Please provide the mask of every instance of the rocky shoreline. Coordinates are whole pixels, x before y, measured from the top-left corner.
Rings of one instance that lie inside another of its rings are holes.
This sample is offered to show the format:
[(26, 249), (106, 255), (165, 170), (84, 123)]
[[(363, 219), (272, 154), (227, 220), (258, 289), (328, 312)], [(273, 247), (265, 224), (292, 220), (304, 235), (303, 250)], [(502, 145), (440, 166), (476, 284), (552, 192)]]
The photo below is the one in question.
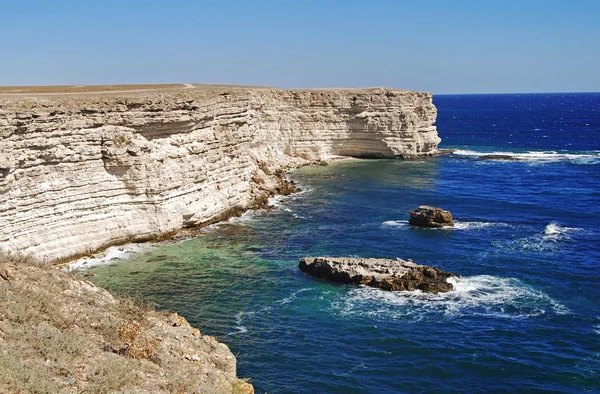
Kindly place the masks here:
[(263, 205), (270, 195), (287, 190), (282, 174), (290, 168), (329, 161), (339, 157), (376, 158), (412, 158), (435, 155), (440, 141), (434, 124), (437, 113), (429, 93), (379, 88), (371, 89), (289, 90), (266, 88), (194, 86), (190, 88), (60, 94), (38, 93), (0, 94), (0, 249), (24, 251), (55, 263), (86, 255), (113, 245), (170, 238), (182, 229), (206, 225)]
[[(72, 310), (67, 325), (52, 332), (58, 345), (48, 352), (63, 356), (60, 344), (77, 334), (90, 350), (73, 349), (77, 356), (67, 355), (58, 369), (37, 370), (22, 361), (0, 360), (13, 366), (0, 388), (15, 391), (29, 390), (28, 383), (46, 379), (65, 392), (77, 392), (105, 381), (113, 381), (109, 390), (140, 390), (144, 392), (196, 391), (253, 393), (253, 386), (235, 377), (235, 359), (226, 346), (209, 337), (203, 336), (180, 317), (136, 309), (134, 315), (116, 311), (108, 329), (102, 316), (125, 302), (86, 282), (47, 267), (101, 251), (109, 246), (173, 238), (180, 230), (199, 228), (267, 205), (270, 195), (294, 193), (296, 186), (284, 177), (287, 169), (345, 158), (413, 158), (436, 155), (439, 138), (434, 124), (437, 112), (428, 93), (379, 88), (371, 89), (288, 90), (223, 86), (195, 86), (97, 91), (68, 94), (24, 89), (25, 94), (0, 92), (0, 253), (0, 289), (8, 296), (4, 311), (14, 308), (33, 310), (30, 301), (43, 292), (44, 305)], [(0, 318), (0, 356), (14, 353), (13, 348), (29, 349), (19, 327), (20, 318)], [(54, 319), (64, 317), (63, 311), (44, 309), (41, 320), (23, 322), (33, 336), (43, 333)], [(101, 371), (95, 363), (105, 358), (118, 370)], [(44, 264), (12, 258), (13, 252), (34, 256)], [(117, 336), (108, 338), (93, 331), (97, 328)], [(127, 381), (113, 383), (118, 376), (127, 376)], [(45, 363), (33, 357), (32, 365)]]

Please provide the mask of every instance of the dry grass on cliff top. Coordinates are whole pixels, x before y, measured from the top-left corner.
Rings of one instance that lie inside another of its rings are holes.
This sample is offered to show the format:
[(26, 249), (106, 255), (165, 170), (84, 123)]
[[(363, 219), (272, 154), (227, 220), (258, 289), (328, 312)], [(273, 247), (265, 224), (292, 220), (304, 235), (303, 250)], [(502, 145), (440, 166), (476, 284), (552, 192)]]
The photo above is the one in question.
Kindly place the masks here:
[(259, 88), (265, 88), (258, 86), (249, 86), (220, 84), (216, 85), (204, 84), (141, 84), (137, 85), (88, 85), (70, 86), (66, 85), (62, 86), (0, 86), (0, 95), (48, 95), (62, 95), (106, 93), (110, 94), (113, 93), (157, 92), (165, 93), (190, 89), (197, 90), (206, 90), (204, 91), (229, 89), (234, 90), (238, 89)]
[(160, 393), (253, 393), (252, 385), (235, 378), (235, 361), (226, 347), (211, 337), (203, 336), (180, 316), (156, 311), (126, 299), (117, 298), (88, 282), (77, 279), (71, 275), (22, 256), (0, 254), (0, 393), (110, 393), (117, 392)]

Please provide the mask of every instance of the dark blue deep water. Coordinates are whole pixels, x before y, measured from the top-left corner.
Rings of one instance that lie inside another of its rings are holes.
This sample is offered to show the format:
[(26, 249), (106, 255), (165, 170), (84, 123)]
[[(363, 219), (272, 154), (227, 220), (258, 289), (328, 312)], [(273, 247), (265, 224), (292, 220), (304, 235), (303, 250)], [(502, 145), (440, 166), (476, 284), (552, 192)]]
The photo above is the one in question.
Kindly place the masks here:
[[(458, 148), (455, 154), (415, 161), (351, 161), (293, 171), (290, 175), (299, 182), (305, 192), (278, 200), (276, 211), (247, 213), (240, 219), (206, 229), (204, 236), (179, 243), (150, 247), (111, 266), (94, 268), (96, 283), (126, 294), (139, 293), (163, 308), (180, 312), (203, 331), (227, 343), (238, 358), (238, 375), (250, 377), (258, 393), (532, 392), (600, 392), (600, 94), (524, 94), (516, 95), (470, 95), (433, 97), (439, 111), (437, 126), (445, 148)], [(440, 295), (401, 292), (393, 293), (362, 287), (336, 285), (308, 277), (297, 271), (298, 258), (312, 255), (399, 257), (463, 274), (452, 292)], [(422, 204), (436, 205), (452, 211), (458, 226), (450, 230), (413, 229), (407, 225), (408, 211)], [(485, 152), (507, 155), (521, 160), (480, 160)]]

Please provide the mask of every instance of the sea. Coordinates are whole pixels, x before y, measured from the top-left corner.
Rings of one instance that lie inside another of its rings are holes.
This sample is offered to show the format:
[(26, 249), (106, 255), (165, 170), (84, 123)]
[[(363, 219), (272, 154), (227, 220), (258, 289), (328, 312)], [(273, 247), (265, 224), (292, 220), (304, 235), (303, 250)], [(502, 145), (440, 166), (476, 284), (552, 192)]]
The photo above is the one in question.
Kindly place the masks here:
[[(298, 183), (303, 192), (271, 201), (277, 209), (247, 212), (239, 218), (205, 228), (200, 236), (176, 243), (145, 244), (114, 251), (109, 264), (87, 268), (95, 283), (123, 295), (141, 297), (163, 309), (179, 312), (206, 335), (212, 335), (229, 346), (237, 358), (238, 376), (248, 377), (258, 393), (305, 393), (526, 392), (563, 393), (600, 392), (600, 93), (560, 94), (433, 95), (439, 113), (436, 125), (443, 141), (439, 148), (454, 149), (452, 154), (416, 160), (351, 160), (293, 170), (288, 175)], [(447, 293), (389, 292), (368, 287), (336, 284), (306, 276), (297, 268), (300, 257), (326, 255), (409, 259), (462, 275), (452, 281), (455, 290)], [(452, 211), (456, 227), (435, 230), (408, 226), (408, 211), (426, 203)], [(501, 155), (502, 160), (487, 160), (485, 155)]]

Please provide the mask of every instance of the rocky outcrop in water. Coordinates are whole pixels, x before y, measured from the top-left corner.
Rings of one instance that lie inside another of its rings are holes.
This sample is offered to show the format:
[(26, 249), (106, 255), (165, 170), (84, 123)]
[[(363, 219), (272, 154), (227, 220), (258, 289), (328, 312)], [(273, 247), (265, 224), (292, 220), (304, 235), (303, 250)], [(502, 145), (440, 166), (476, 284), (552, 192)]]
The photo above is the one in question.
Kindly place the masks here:
[(337, 282), (351, 284), (360, 284), (392, 291), (406, 291), (419, 290), (430, 293), (447, 292), (453, 290), (453, 285), (445, 280), (451, 277), (459, 277), (457, 274), (443, 271), (437, 268), (418, 264), (400, 259), (393, 260), (389, 259), (333, 257), (307, 257), (300, 259), (299, 270), (313, 276)]
[(443, 227), (454, 226), (452, 215), (449, 211), (444, 210), (440, 208), (422, 205), (416, 210), (409, 211), (410, 218), (409, 221), (410, 225), (421, 227), (438, 228)]
[(155, 89), (68, 94), (63, 93), (25, 94), (0, 94), (0, 249), (23, 251), (54, 262), (90, 253), (111, 245), (169, 237), (182, 228), (199, 226), (229, 217), (249, 208), (262, 206), (271, 194), (291, 189), (282, 175), (286, 169), (316, 162), (326, 162), (336, 157), (411, 158), (435, 154), (440, 141), (435, 126), (436, 111), (429, 93), (388, 89), (279, 90), (271, 88), (205, 87), (191, 85), (181, 88)]

